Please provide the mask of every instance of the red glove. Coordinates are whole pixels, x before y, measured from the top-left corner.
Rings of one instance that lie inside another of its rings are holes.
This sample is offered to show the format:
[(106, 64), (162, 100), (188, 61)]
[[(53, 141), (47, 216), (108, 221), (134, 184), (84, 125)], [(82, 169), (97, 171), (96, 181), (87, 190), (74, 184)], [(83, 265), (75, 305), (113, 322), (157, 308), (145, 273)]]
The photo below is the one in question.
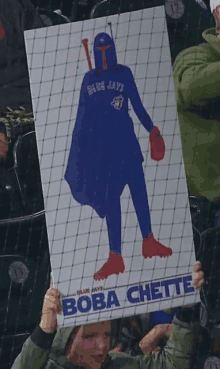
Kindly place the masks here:
[(165, 155), (165, 144), (164, 140), (160, 134), (159, 128), (155, 126), (150, 133), (150, 139), (149, 137), (151, 153), (151, 158), (156, 161), (162, 161)]

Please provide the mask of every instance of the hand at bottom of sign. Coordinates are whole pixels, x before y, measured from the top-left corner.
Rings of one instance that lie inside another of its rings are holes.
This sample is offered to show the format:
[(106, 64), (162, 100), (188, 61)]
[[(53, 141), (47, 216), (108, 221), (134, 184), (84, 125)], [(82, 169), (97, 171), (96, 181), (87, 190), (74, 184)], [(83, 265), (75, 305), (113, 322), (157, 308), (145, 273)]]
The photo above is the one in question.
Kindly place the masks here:
[(40, 327), (44, 332), (49, 333), (53, 333), (56, 331), (57, 325), (57, 314), (61, 314), (62, 310), (62, 308), (60, 299), (61, 295), (59, 291), (51, 286), (47, 291), (45, 295), (43, 305), (41, 318)]
[(205, 282), (204, 276), (204, 272), (202, 271), (202, 267), (200, 262), (198, 261), (194, 264), (193, 277), (193, 284), (195, 288), (201, 289), (203, 286)]

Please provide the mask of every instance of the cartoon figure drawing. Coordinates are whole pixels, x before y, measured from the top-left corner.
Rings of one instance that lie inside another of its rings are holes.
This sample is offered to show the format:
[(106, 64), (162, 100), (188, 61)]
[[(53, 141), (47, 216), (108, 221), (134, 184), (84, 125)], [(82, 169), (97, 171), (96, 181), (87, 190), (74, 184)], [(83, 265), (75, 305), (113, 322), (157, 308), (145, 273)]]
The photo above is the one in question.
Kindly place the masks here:
[(172, 249), (163, 245), (155, 239), (152, 233), (149, 206), (144, 174), (142, 164), (144, 160), (134, 129), (132, 120), (128, 112), (128, 98), (136, 114), (143, 125), (150, 134), (151, 158), (158, 161), (163, 159), (165, 152), (165, 144), (158, 128), (154, 126), (148, 114), (142, 104), (131, 70), (126, 66), (118, 64), (113, 40), (107, 33), (100, 33), (95, 37), (94, 46), (95, 68), (86, 73), (82, 83), (77, 116), (73, 132), (70, 152), (65, 177), (70, 187), (73, 198), (82, 205), (90, 205), (101, 218), (106, 218), (109, 240), (110, 251), (108, 260), (104, 264), (101, 269), (93, 275), (95, 280), (107, 279), (110, 275), (122, 273), (125, 268), (123, 259), (121, 255), (121, 212), (120, 197), (126, 185), (129, 187), (143, 238), (142, 253), (144, 258), (150, 258), (154, 256), (167, 257), (172, 255)]

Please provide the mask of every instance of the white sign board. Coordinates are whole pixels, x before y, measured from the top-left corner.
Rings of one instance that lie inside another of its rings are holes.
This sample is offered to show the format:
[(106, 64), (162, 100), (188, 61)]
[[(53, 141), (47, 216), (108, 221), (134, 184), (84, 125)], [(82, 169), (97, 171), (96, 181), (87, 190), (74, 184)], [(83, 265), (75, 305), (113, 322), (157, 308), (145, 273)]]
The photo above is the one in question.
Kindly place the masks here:
[[(176, 105), (169, 45), (164, 6), (123, 14), (27, 31), (25, 38), (42, 181), (54, 285), (62, 293), (63, 315), (58, 317), (59, 323), (65, 326), (111, 319), (175, 307), (200, 301), (199, 295), (192, 285), (192, 268), (195, 258), (192, 229)], [(152, 159), (155, 153), (163, 156), (163, 139), (165, 143), (165, 156)], [(82, 41), (88, 39), (88, 56)], [(93, 69), (89, 71), (90, 59)], [(159, 129), (151, 131), (153, 126)]]

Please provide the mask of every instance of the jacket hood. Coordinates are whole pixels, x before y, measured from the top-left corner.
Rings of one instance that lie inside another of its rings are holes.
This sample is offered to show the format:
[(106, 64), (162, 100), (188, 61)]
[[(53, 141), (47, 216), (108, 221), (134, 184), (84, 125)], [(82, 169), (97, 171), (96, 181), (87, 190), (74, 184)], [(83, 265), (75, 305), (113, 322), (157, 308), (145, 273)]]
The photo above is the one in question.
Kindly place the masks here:
[(105, 57), (106, 61), (106, 66), (107, 68), (111, 67), (115, 67), (117, 64), (117, 59), (114, 41), (113, 40), (108, 34), (104, 33), (100, 33), (95, 37), (94, 44), (94, 53), (95, 65), (96, 69), (104, 69), (104, 63), (103, 56)]
[(202, 35), (203, 39), (207, 42), (209, 46), (213, 48), (218, 55), (220, 56), (220, 40), (217, 38), (218, 34), (215, 28), (211, 28), (206, 30), (202, 33)]
[(74, 327), (60, 327), (59, 329), (58, 327), (57, 333), (53, 341), (52, 350), (54, 352), (55, 352), (60, 355), (64, 355), (66, 345), (72, 333)]
[[(71, 327), (62, 327), (58, 328), (57, 333), (53, 341), (52, 347), (51, 351), (52, 355), (58, 356), (60, 355), (64, 355), (66, 347), (68, 341), (71, 337), (73, 330), (75, 327), (73, 326)], [(111, 342), (110, 349), (113, 349), (115, 346), (117, 337), (119, 330), (120, 321), (116, 320), (112, 320), (111, 323)]]

